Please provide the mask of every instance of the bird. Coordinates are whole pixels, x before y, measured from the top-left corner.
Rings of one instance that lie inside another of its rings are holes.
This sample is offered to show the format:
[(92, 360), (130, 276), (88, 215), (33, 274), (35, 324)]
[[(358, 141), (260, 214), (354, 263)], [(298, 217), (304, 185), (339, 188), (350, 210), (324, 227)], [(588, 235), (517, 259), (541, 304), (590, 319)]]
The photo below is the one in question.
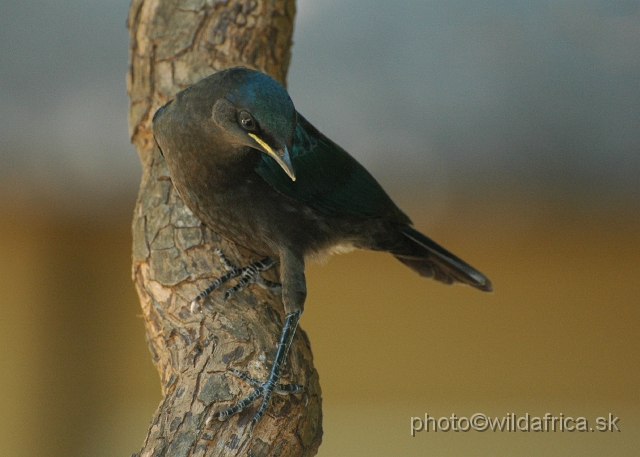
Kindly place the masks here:
[(172, 183), (187, 207), (208, 227), (223, 237), (265, 258), (242, 268), (232, 267), (220, 251), (221, 258), (231, 271), (194, 299), (194, 304), (226, 281), (237, 276), (242, 277), (233, 292), (253, 281), (259, 281), (261, 272), (278, 264), (285, 318), (274, 361), (265, 381), (257, 381), (238, 371), (232, 370), (256, 387), (251, 395), (216, 415), (222, 421), (261, 398), (262, 402), (251, 422), (251, 429), (263, 418), (273, 391), (300, 393), (304, 386), (279, 384), (283, 369), (306, 299), (305, 263), (333, 254), (358, 249), (388, 252), (419, 275), (447, 284), (461, 283), (483, 291), (492, 291), (492, 284), (486, 276), (414, 228), (410, 219), (392, 200), (372, 175), (346, 151), (320, 132), (297, 111), (285, 87), (269, 75), (247, 67), (235, 67), (218, 71), (182, 90), (155, 112), (152, 122), (153, 135), (167, 166)]

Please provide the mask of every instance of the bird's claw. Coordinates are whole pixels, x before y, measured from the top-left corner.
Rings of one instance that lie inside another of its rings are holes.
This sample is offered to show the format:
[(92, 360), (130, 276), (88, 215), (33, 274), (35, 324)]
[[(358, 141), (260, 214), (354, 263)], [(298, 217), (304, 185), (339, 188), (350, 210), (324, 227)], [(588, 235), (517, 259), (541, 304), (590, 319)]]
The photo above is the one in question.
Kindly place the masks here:
[[(290, 384), (279, 384), (275, 385), (273, 391), (278, 394), (283, 395), (294, 395), (298, 396), (305, 393), (305, 387), (299, 384), (292, 383)], [(249, 375), (243, 372), (233, 368), (230, 368), (229, 371), (238, 377), (244, 380), (255, 387), (265, 387), (266, 382), (262, 382), (250, 377)]]
[(261, 276), (259, 276), (255, 283), (261, 287), (270, 291), (275, 294), (280, 294), (282, 291), (282, 285), (281, 283), (275, 282), (265, 279)]
[[(281, 395), (294, 395), (298, 396), (304, 393), (306, 389), (302, 385), (296, 384), (275, 384), (269, 381), (262, 382), (252, 378), (247, 374), (238, 370), (232, 368), (228, 370), (238, 377), (244, 380), (255, 387), (254, 391), (248, 396), (234, 405), (224, 410), (217, 413), (212, 417), (217, 417), (219, 421), (224, 421), (231, 416), (240, 412), (245, 408), (255, 402), (259, 397), (263, 398), (261, 405), (252, 420), (250, 427), (251, 430), (261, 419), (266, 411), (271, 396), (274, 392)], [(207, 422), (210, 422), (211, 417)]]
[(191, 313), (193, 314), (202, 312), (202, 309), (200, 305), (200, 300), (197, 298), (191, 302), (190, 309)]
[(282, 374), (282, 370), (300, 318), (301, 309), (287, 314), (273, 364), (266, 382), (262, 382), (254, 379), (245, 373), (235, 369), (229, 369), (233, 374), (239, 377), (255, 387), (255, 390), (248, 396), (234, 405), (209, 417), (206, 422), (208, 425), (213, 417), (217, 417), (222, 422), (232, 415), (238, 413), (251, 404), (260, 397), (262, 397), (262, 402), (251, 422), (250, 431), (258, 423), (265, 413), (270, 399), (273, 392), (285, 395), (289, 394), (300, 395), (305, 392), (305, 388), (301, 385), (296, 384), (284, 385), (279, 383)]
[(240, 278), (236, 284), (224, 292), (223, 298), (225, 300), (244, 289), (248, 284), (255, 283), (276, 293), (281, 293), (281, 284), (262, 278), (261, 273), (273, 267), (278, 262), (268, 257), (243, 267), (236, 267), (231, 263), (220, 249), (215, 249), (214, 251), (227, 271), (227, 273), (217, 279), (208, 287), (197, 295), (195, 299), (191, 302), (190, 310), (194, 314), (201, 311), (201, 302), (211, 293), (230, 280), (240, 276)]

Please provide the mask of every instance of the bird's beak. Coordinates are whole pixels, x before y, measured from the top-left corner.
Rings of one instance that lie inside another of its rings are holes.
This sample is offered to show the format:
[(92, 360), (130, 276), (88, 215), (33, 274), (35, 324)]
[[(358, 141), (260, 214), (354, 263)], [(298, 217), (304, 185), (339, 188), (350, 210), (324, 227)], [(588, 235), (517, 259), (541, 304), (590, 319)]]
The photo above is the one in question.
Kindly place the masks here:
[(279, 149), (276, 151), (270, 146), (256, 135), (252, 133), (247, 134), (255, 141), (260, 145), (262, 150), (275, 160), (292, 180), (292, 181), (296, 181), (296, 177), (287, 146), (285, 145), (283, 149)]

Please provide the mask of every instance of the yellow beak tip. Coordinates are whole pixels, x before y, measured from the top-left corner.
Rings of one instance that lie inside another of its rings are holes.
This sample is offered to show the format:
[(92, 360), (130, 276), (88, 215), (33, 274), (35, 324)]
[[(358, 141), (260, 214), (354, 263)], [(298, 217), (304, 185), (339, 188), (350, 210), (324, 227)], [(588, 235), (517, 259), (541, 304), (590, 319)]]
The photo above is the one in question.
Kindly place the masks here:
[(262, 147), (267, 154), (274, 158), (292, 180), (292, 181), (296, 181), (296, 178), (291, 169), (291, 164), (289, 160), (285, 161), (285, 157), (288, 157), (283, 150), (274, 151), (270, 146), (256, 135), (252, 133), (247, 134), (258, 144)]

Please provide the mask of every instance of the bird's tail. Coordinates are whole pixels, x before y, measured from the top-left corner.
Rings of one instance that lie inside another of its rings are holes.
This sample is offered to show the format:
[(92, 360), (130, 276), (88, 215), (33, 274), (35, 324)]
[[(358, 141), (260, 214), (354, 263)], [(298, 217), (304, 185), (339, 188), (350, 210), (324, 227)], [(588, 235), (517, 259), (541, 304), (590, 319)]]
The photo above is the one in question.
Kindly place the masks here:
[(402, 249), (392, 252), (397, 259), (424, 277), (430, 277), (447, 284), (458, 282), (472, 286), (483, 291), (492, 291), (492, 285), (489, 279), (477, 270), (421, 233), (409, 226), (403, 226), (400, 230), (407, 240)]

